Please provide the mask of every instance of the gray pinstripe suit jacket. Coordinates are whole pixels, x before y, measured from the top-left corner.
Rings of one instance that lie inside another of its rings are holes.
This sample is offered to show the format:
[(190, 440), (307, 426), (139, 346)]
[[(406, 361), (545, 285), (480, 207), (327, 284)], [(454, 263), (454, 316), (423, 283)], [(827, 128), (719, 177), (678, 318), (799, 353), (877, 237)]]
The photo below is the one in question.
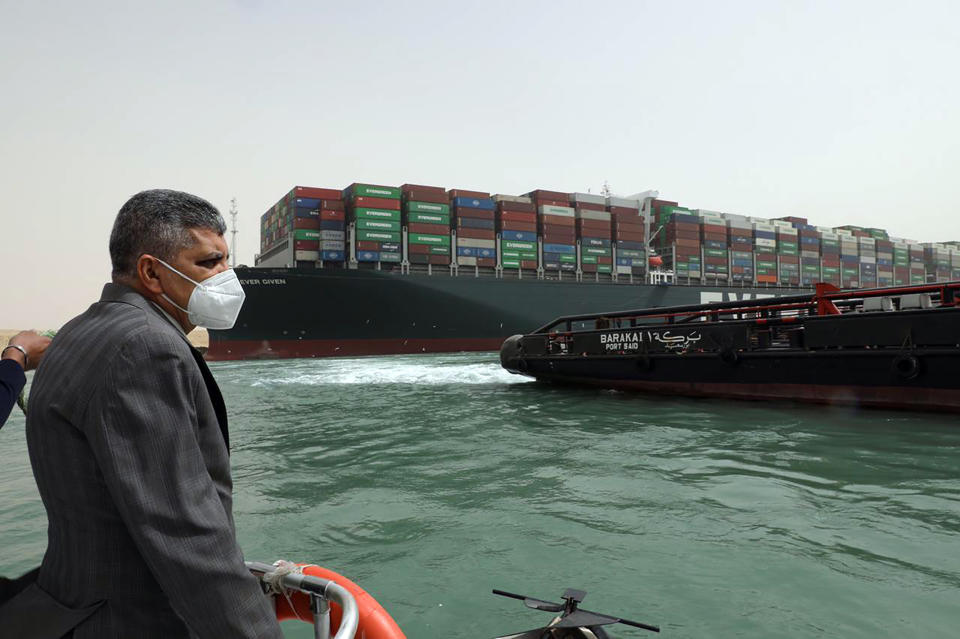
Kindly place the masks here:
[(73, 629), (75, 639), (144, 637), (282, 637), (271, 606), (245, 568), (234, 530), (226, 414), (218, 387), (202, 359), (176, 327), (138, 293), (123, 285), (107, 284), (101, 299), (59, 331), (34, 379), (27, 422), (27, 436), (32, 466), (49, 519), (48, 546), (36, 586), (62, 605), (75, 609), (103, 603)]

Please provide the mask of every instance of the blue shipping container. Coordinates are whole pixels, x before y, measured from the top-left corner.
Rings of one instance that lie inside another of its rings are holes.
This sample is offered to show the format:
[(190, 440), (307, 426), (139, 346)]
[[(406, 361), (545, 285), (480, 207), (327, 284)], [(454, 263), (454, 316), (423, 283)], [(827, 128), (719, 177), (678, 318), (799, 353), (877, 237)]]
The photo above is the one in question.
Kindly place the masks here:
[(315, 209), (319, 209), (321, 199), (309, 198), (296, 198), (294, 203), (296, 207), (301, 208)]
[(321, 251), (321, 259), (324, 261), (343, 261), (345, 258), (345, 253), (342, 251)]
[(307, 208), (297, 207), (294, 212), (295, 217), (300, 218), (304, 218), (319, 217), (319, 209), (311, 209)]
[(501, 232), (502, 239), (513, 241), (536, 241), (537, 237), (536, 232), (517, 231), (505, 230)]
[(575, 254), (576, 250), (575, 246), (558, 244), (544, 244), (543, 249), (545, 253), (568, 254)]
[(332, 230), (345, 231), (345, 222), (338, 220), (320, 220), (320, 226), (321, 230)]
[(621, 241), (617, 241), (615, 245), (619, 248), (624, 248), (628, 249), (641, 250), (645, 249), (645, 244), (641, 242)]
[(457, 197), (452, 200), (454, 208), (469, 208), (487, 210), (495, 210), (495, 201), (491, 198), (479, 198)]
[(581, 239), (581, 244), (584, 246), (596, 247), (609, 248), (611, 247), (611, 240), (603, 238), (595, 238), (585, 237)]
[(496, 258), (496, 250), (491, 248), (477, 248), (477, 257), (484, 258)]
[(458, 222), (459, 226), (466, 228), (470, 228), (486, 230), (494, 230), (495, 226), (494, 220), (490, 220), (466, 217), (459, 217)]
[(457, 256), (474, 257), (478, 256), (476, 252), (478, 249), (471, 247), (457, 247)]
[(362, 251), (357, 254), (357, 261), (364, 262), (374, 262), (379, 261), (379, 252)]

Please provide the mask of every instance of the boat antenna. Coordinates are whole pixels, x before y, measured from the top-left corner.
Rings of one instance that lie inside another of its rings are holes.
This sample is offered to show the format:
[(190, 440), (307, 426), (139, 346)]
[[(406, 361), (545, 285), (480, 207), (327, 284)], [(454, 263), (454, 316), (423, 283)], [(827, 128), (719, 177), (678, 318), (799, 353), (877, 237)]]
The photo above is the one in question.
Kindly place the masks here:
[(230, 250), (231, 264), (231, 268), (236, 267), (236, 242), (237, 228), (236, 223), (238, 214), (237, 201), (235, 197), (230, 200), (231, 205), (229, 213), (231, 218), (231, 245)]
[(608, 181), (604, 180), (601, 192), (602, 195), (606, 197), (610, 197), (613, 195)]

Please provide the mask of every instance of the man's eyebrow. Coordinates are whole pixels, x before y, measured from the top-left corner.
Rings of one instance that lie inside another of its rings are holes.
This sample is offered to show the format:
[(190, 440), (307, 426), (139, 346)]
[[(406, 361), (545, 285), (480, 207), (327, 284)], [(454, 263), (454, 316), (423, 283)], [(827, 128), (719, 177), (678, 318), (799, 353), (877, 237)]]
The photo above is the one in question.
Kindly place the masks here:
[(213, 259), (219, 260), (225, 257), (224, 253), (217, 251), (213, 251), (197, 258), (197, 261), (207, 261)]

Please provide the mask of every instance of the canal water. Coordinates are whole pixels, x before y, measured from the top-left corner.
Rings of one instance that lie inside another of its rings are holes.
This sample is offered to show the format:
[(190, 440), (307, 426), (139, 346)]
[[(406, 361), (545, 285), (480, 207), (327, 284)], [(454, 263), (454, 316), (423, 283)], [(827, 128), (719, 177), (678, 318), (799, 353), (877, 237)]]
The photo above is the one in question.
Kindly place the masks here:
[[(212, 364), (230, 409), (238, 534), (247, 558), (268, 561), (281, 558), (323, 564), (359, 582), (386, 607), (411, 639), (492, 637), (545, 624), (550, 616), (489, 593), (495, 588), (556, 600), (567, 586), (587, 590), (584, 607), (662, 626), (665, 637), (955, 637), (960, 616), (960, 425), (955, 417), (796, 406), (644, 397), (607, 391), (551, 388), (505, 373), (490, 353)], [(29, 472), (21, 415), (16, 413), (0, 434), (0, 574), (17, 574), (39, 563), (46, 544), (44, 512)], [(311, 637), (309, 626), (287, 621), (287, 637)], [(613, 637), (637, 637), (650, 634), (617, 626)]]

